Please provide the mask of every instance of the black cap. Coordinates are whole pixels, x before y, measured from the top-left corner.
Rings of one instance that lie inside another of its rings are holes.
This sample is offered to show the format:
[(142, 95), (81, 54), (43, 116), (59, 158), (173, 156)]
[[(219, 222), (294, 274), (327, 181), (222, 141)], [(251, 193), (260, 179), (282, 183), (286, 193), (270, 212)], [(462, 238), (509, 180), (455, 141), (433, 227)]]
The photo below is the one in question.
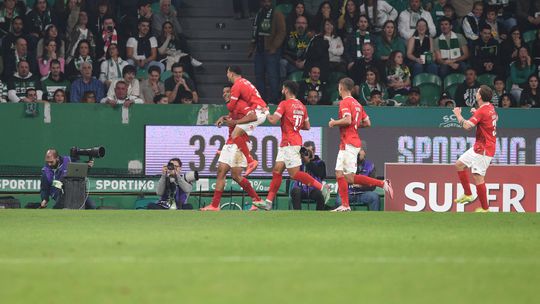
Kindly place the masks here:
[(409, 89), (409, 94), (413, 93), (417, 93), (420, 94), (420, 90), (419, 87), (415, 86), (413, 87), (411, 87), (410, 91)]

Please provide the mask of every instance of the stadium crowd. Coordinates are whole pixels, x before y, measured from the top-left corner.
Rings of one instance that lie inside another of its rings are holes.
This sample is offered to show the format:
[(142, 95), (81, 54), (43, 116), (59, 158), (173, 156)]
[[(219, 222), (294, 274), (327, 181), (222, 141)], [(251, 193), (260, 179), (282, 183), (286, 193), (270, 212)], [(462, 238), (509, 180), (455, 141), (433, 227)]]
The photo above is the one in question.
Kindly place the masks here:
[[(305, 105), (332, 104), (337, 101), (337, 82), (346, 75), (356, 82), (354, 94), (362, 104), (370, 106), (392, 105), (413, 106), (474, 106), (475, 92), (482, 83), (495, 88), (494, 105), (501, 107), (540, 107), (540, 94), (538, 86), (540, 61), (540, 2), (536, 0), (487, 0), (474, 2), (450, 0), (375, 0), (293, 1), (249, 0), (245, 8), (240, 0), (233, 2), (236, 18), (253, 18), (251, 54), (254, 58), (256, 86), (268, 102), (278, 104), (281, 83), (287, 79), (299, 82), (300, 90), (298, 97)], [(191, 56), (178, 16), (181, 1), (153, 0), (4, 0), (0, 6), (0, 33), (2, 56), (0, 60), (0, 102), (26, 102), (45, 101), (59, 103), (95, 102), (130, 105), (137, 103), (197, 103), (199, 99), (196, 82), (196, 68), (203, 64)], [(471, 3), (468, 14), (459, 19), (452, 2)]]

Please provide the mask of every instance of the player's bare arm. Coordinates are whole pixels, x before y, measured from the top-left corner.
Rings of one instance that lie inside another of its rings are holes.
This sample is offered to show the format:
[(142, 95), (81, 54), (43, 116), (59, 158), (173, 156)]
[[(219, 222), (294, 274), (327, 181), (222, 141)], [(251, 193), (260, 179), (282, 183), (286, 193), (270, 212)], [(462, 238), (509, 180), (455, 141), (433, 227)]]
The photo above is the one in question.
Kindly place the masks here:
[(349, 126), (352, 122), (352, 120), (350, 114), (344, 114), (346, 115), (342, 118), (338, 120), (334, 120), (332, 117), (330, 121), (329, 122), (329, 126), (330, 128), (335, 127), (340, 127)]
[(217, 127), (221, 127), (226, 120), (231, 118), (227, 115), (223, 115), (225, 116), (221, 116), (218, 120), (216, 120), (215, 124)]
[(257, 117), (255, 112), (254, 111), (250, 111), (249, 113), (240, 119), (236, 120), (230, 119), (226, 120), (225, 123), (230, 126), (234, 126), (238, 124), (244, 124), (252, 122), (257, 120)]
[(280, 121), (281, 117), (282, 116), (277, 113), (273, 113), (275, 114), (269, 114), (267, 115), (267, 119), (270, 123), (275, 125), (276, 124)]
[(360, 126), (362, 128), (367, 128), (371, 127), (371, 123), (369, 118), (365, 118), (367, 119), (362, 120)]
[(310, 130), (311, 126), (309, 120), (305, 120), (301, 128), (303, 130)]
[(457, 119), (459, 124), (466, 130), (470, 130), (474, 128), (474, 124), (472, 123), (468, 120), (464, 119), (464, 118), (461, 113), (462, 112), (460, 107), (457, 107), (453, 109), (453, 112)]

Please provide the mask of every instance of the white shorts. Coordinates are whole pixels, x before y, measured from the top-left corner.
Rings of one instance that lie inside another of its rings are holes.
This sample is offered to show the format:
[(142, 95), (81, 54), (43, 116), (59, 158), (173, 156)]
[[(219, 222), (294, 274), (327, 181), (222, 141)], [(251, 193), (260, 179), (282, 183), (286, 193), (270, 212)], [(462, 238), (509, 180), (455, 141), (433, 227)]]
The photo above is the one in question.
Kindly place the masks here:
[(283, 147), (278, 147), (278, 151), (276, 159), (276, 162), (284, 162), (287, 169), (292, 168), (298, 167), (302, 165), (302, 161), (300, 153), (301, 146), (285, 146)]
[(232, 168), (240, 167), (244, 168), (247, 167), (247, 161), (245, 157), (242, 152), (238, 149), (236, 144), (225, 144), (222, 149), (218, 161), (219, 162), (229, 165)]
[(357, 148), (351, 145), (347, 144), (344, 150), (339, 150), (336, 163), (335, 171), (343, 171), (344, 174), (356, 174), (357, 168), (357, 158), (361, 148)]
[(241, 129), (248, 135), (252, 135), (254, 129), (258, 126), (264, 123), (266, 119), (266, 113), (267, 113), (263, 108), (259, 107), (258, 106), (255, 110), (256, 116), (257, 116), (257, 120), (249, 123), (243, 124), (238, 124), (237, 126)]
[(485, 176), (487, 170), (493, 157), (478, 154), (474, 152), (474, 148), (470, 148), (470, 149), (460, 156), (458, 160), (465, 164), (467, 167), (471, 168), (471, 172), (474, 174), (478, 174), (482, 176)]

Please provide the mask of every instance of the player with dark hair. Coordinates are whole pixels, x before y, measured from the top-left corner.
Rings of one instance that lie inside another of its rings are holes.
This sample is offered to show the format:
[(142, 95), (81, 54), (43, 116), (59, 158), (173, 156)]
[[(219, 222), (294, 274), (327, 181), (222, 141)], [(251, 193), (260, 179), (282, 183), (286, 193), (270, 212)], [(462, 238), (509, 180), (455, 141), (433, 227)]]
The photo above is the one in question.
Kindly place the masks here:
[(236, 103), (240, 100), (244, 100), (256, 114), (258, 120), (247, 123), (242, 123), (238, 124), (235, 120), (230, 120), (228, 125), (234, 127), (232, 134), (232, 140), (237, 146), (247, 159), (247, 167), (244, 175), (246, 177), (254, 171), (258, 165), (258, 161), (254, 159), (251, 155), (247, 145), (247, 141), (243, 135), (246, 134), (251, 135), (254, 129), (265, 121), (268, 110), (266, 102), (262, 99), (260, 94), (252, 83), (241, 76), (241, 69), (237, 66), (229, 66), (227, 69), (227, 78), (232, 84), (230, 96), (230, 100), (227, 104), (227, 107), (230, 111), (236, 108)]
[[(255, 113), (246, 102), (242, 100), (238, 100), (235, 104), (235, 109), (229, 108), (229, 114), (221, 117), (216, 121), (216, 126), (220, 127), (224, 124), (229, 126), (229, 138), (219, 153), (217, 179), (214, 193), (211, 204), (201, 209), (201, 211), (220, 211), (220, 202), (226, 183), (226, 175), (230, 170), (231, 176), (253, 200), (253, 204), (258, 203), (260, 205), (264, 204), (253, 188), (250, 183), (246, 178), (241, 176), (243, 170), (247, 165), (246, 159), (233, 141), (232, 136), (235, 126), (230, 124), (231, 120), (236, 120), (236, 124), (250, 123), (258, 119)], [(223, 98), (226, 103), (230, 104), (230, 97), (231, 85), (225, 85), (223, 89)], [(240, 137), (247, 142), (249, 140), (248, 136), (245, 132)], [(252, 206), (252, 210), (258, 210), (258, 207)]]
[(298, 91), (298, 83), (287, 79), (283, 84), (281, 93), (285, 96), (285, 100), (281, 101), (273, 115), (268, 114), (267, 118), (270, 123), (275, 124), (281, 120), (282, 139), (278, 151), (273, 171), (273, 176), (266, 201), (260, 203), (254, 202), (255, 206), (269, 210), (272, 208), (272, 203), (281, 184), (283, 171), (286, 167), (291, 178), (304, 184), (315, 188), (322, 191), (324, 197), (325, 203), (329, 201), (330, 191), (327, 185), (323, 185), (308, 174), (299, 170), (302, 163), (302, 158), (300, 152), (303, 142), (300, 130), (310, 130), (310, 125), (307, 110), (304, 104), (295, 97)]
[(381, 187), (393, 198), (393, 190), (389, 180), (383, 181), (366, 176), (355, 174), (357, 170), (357, 160), (361, 147), (361, 141), (358, 132), (358, 128), (366, 128), (372, 126), (369, 117), (360, 103), (352, 97), (352, 91), (354, 87), (354, 81), (349, 78), (344, 78), (339, 81), (338, 88), (339, 94), (342, 99), (339, 104), (339, 113), (338, 120), (331, 119), (329, 122), (329, 128), (340, 127), (340, 149), (338, 153), (335, 172), (338, 185), (338, 193), (342, 200), (342, 205), (331, 211), (340, 212), (352, 211), (349, 205), (348, 189), (348, 185), (352, 184)]
[(469, 120), (464, 119), (461, 113), (461, 108), (457, 107), (452, 110), (460, 125), (466, 130), (472, 130), (476, 125), (476, 140), (474, 146), (468, 150), (457, 160), (455, 164), (461, 184), (464, 190), (464, 194), (454, 201), (459, 204), (466, 204), (472, 202), (476, 199), (471, 192), (468, 175), (464, 168), (471, 168), (478, 198), (481, 204), (481, 208), (477, 208), (475, 212), (489, 212), (489, 207), (487, 197), (487, 192), (484, 177), (496, 150), (496, 128), (498, 116), (491, 101), (493, 94), (492, 89), (483, 84), (476, 93), (477, 109), (472, 109), (472, 116)]

